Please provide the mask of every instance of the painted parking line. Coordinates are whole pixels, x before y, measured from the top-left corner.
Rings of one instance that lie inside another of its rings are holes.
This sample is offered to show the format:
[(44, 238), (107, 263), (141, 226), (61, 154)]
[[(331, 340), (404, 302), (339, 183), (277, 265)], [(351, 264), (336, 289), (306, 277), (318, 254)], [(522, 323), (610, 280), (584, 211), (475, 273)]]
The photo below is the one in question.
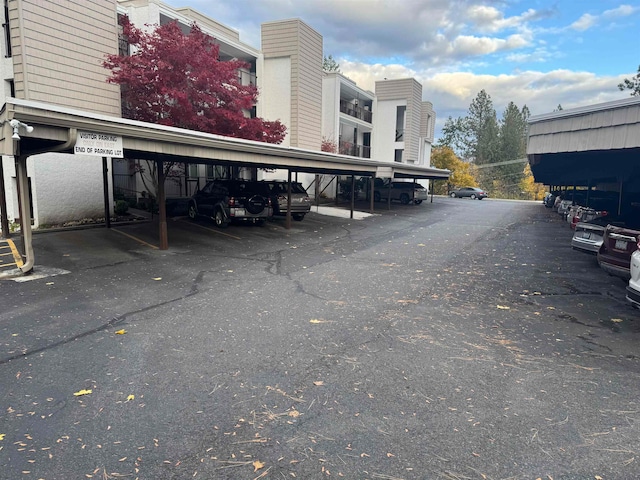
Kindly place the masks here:
[(225, 236), (238, 240), (241, 240), (242, 238), (227, 233), (219, 230), (220, 229), (215, 229), (207, 227), (191, 221), (183, 220), (181, 219), (182, 222), (187, 223), (190, 225), (196, 226), (205, 230)]
[(111, 228), (111, 230), (121, 234), (141, 244), (149, 247), (153, 249), (159, 249), (159, 247), (155, 245), (149, 243), (139, 238), (124, 232), (115, 228)]
[(14, 243), (11, 239), (0, 240), (0, 269), (9, 268), (20, 268), (23, 264), (23, 260)]

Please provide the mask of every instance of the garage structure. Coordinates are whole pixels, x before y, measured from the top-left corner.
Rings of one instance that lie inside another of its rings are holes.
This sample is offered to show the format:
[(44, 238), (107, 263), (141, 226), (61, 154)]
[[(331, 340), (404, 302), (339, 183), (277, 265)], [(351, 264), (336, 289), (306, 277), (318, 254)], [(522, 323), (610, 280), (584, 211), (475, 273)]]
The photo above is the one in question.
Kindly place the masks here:
[[(30, 156), (48, 152), (73, 153), (80, 133), (88, 132), (115, 137), (121, 140), (124, 157), (155, 161), (161, 173), (163, 162), (214, 163), (259, 168), (280, 168), (289, 170), (289, 181), (292, 171), (325, 174), (371, 177), (372, 181), (380, 173), (391, 178), (436, 179), (449, 179), (450, 172), (446, 170), (371, 160), (233, 138), (130, 120), (33, 101), (8, 98), (0, 114), (1, 125), (0, 154), (14, 156), (18, 183), (21, 225), (25, 246), (25, 264), (20, 268), (24, 274), (30, 272), (34, 264), (30, 222), (24, 220), (30, 217), (26, 160)], [(164, 178), (158, 178), (159, 227), (160, 249), (168, 249), (167, 227), (164, 192)], [(103, 157), (106, 220), (110, 212), (108, 188), (107, 158)], [(1, 217), (6, 218), (6, 207), (2, 190), (0, 197)]]
[(531, 117), (529, 121), (527, 156), (535, 181), (550, 186), (553, 190), (581, 188), (589, 193), (592, 189), (618, 193), (618, 213), (631, 213), (640, 199), (640, 96), (573, 109), (559, 111)]

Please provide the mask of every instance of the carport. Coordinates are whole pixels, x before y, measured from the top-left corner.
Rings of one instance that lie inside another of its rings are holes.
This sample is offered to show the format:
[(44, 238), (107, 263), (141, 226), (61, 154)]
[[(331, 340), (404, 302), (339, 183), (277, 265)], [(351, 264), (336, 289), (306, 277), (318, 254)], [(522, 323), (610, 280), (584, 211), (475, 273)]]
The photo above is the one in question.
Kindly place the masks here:
[[(447, 179), (450, 173), (446, 170), (371, 160), (233, 138), (113, 117), (71, 109), (51, 104), (8, 98), (0, 114), (2, 125), (1, 154), (15, 157), (20, 205), (21, 228), (25, 246), (26, 262), (20, 269), (26, 274), (32, 270), (34, 263), (30, 222), (24, 220), (30, 218), (30, 205), (26, 161), (29, 156), (48, 152), (73, 153), (81, 131), (116, 137), (122, 141), (123, 157), (157, 162), (159, 173), (164, 162), (212, 163), (250, 167), (288, 169), (290, 182), (292, 171), (309, 173), (375, 177), (380, 172), (387, 176), (420, 179), (436, 178)], [(161, 250), (168, 248), (164, 187), (164, 178), (160, 172), (158, 196), (159, 209), (159, 242)], [(105, 201), (105, 219), (109, 227), (108, 178), (106, 168), (108, 156), (103, 156)], [(3, 174), (0, 167), (0, 215), (5, 222), (7, 216)]]
[(591, 188), (605, 189), (618, 192), (618, 214), (636, 200), (640, 190), (640, 96), (626, 99), (530, 117), (527, 150), (528, 160), (536, 182), (540, 182), (553, 188), (586, 187), (587, 195)]

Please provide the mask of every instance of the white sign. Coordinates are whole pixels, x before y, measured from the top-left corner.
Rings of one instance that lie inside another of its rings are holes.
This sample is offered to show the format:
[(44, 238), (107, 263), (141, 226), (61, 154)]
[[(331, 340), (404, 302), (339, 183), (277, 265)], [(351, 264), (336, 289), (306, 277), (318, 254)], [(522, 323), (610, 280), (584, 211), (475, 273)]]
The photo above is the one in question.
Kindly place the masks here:
[(86, 132), (78, 131), (77, 138), (74, 149), (74, 153), (78, 154), (105, 157), (123, 158), (123, 142), (121, 136), (112, 135), (92, 132)]

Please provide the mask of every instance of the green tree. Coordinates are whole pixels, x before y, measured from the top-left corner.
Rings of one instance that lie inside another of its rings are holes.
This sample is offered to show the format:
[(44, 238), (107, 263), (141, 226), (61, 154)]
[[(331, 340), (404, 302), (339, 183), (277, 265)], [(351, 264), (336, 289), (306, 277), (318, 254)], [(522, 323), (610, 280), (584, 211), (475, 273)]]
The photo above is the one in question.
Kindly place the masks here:
[[(526, 154), (526, 141), (527, 125), (525, 115), (528, 111), (525, 105), (522, 111), (511, 101), (504, 111), (500, 124), (499, 137), (499, 151), (496, 159), (496, 163), (508, 162), (525, 158)], [(507, 163), (493, 168), (493, 185), (496, 192), (505, 197), (516, 198), (521, 194), (520, 181), (524, 178), (523, 163)]]
[[(468, 129), (467, 139), (468, 139), (467, 153), (466, 157), (472, 159), (473, 163), (479, 166), (490, 163), (494, 163), (497, 159), (499, 148), (499, 128), (494, 107), (490, 96), (483, 88), (470, 105), (466, 122)], [(491, 183), (492, 173), (490, 170), (483, 169), (478, 171), (477, 180), (485, 187)]]
[(439, 139), (436, 145), (438, 147), (448, 147), (458, 156), (466, 159), (469, 148), (467, 117), (459, 117), (454, 119), (449, 115), (442, 129), (442, 135)]
[(329, 56), (325, 56), (323, 60), (323, 70), (327, 72), (340, 72), (340, 66), (330, 54)]
[(631, 96), (640, 96), (640, 67), (639, 65), (638, 70), (636, 75), (630, 79), (625, 78), (622, 83), (618, 84), (618, 88), (622, 91), (627, 90), (631, 90)]
[(448, 183), (442, 182), (435, 183), (434, 187), (434, 194), (447, 195), (450, 186), (476, 186), (478, 185), (472, 171), (472, 165), (461, 160), (450, 147), (443, 146), (433, 148), (431, 156), (431, 162), (433, 167), (450, 170), (451, 174)]

